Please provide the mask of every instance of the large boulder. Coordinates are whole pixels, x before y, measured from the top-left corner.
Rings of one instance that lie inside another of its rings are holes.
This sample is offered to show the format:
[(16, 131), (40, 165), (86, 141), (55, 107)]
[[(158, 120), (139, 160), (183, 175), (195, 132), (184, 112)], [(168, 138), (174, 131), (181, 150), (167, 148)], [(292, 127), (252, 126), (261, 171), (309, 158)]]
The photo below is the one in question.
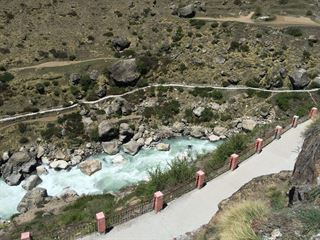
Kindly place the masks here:
[(131, 141), (123, 145), (123, 149), (125, 153), (127, 153), (131, 155), (133, 155), (137, 154), (141, 147), (141, 143), (140, 145), (137, 141), (131, 140)]
[(79, 164), (79, 169), (80, 167), (81, 172), (89, 176), (90, 176), (96, 172), (102, 169), (102, 165), (100, 161), (98, 160), (87, 160)]
[(200, 138), (204, 136), (204, 129), (200, 126), (193, 126), (191, 129), (190, 134), (191, 136), (196, 138)]
[(119, 51), (121, 51), (127, 48), (129, 48), (129, 47), (131, 43), (127, 38), (119, 37), (117, 37), (112, 40), (112, 44), (115, 49)]
[(127, 142), (134, 136), (134, 132), (131, 128), (128, 123), (121, 123), (120, 126), (120, 141), (123, 142)]
[(2, 167), (1, 172), (2, 172), (2, 176), (7, 184), (12, 185), (18, 185), (24, 178), (27, 175), (35, 169), (37, 165), (37, 161), (33, 158), (31, 157), (27, 151), (21, 151), (13, 153), (13, 154), (9, 159)]
[(307, 71), (304, 69), (299, 69), (294, 72), (294, 73), (289, 76), (290, 81), (294, 89), (302, 89), (307, 86), (310, 82), (310, 80), (308, 76)]
[(98, 129), (99, 136), (102, 141), (109, 141), (117, 137), (119, 133), (119, 131), (118, 126), (109, 122), (110, 121), (103, 121), (99, 124)]
[(183, 122), (176, 122), (174, 123), (172, 128), (173, 132), (177, 133), (181, 133), (185, 130), (186, 126)]
[(42, 182), (41, 178), (38, 176), (36, 175), (32, 175), (29, 177), (23, 182), (22, 187), (26, 190), (30, 190), (34, 188)]
[(246, 131), (252, 131), (255, 127), (257, 124), (257, 122), (255, 120), (251, 119), (245, 119), (247, 120), (243, 120), (242, 123), (242, 128)]
[(114, 155), (118, 153), (119, 153), (119, 145), (118, 141), (114, 140), (115, 141), (103, 142), (102, 141), (102, 145), (104, 152), (110, 155)]
[(224, 127), (220, 126), (216, 126), (215, 128), (214, 126), (214, 133), (215, 133), (220, 136), (222, 136), (226, 135), (226, 134), (228, 131), (228, 129)]
[(28, 210), (40, 207), (41, 205), (45, 203), (47, 196), (48, 198), (47, 191), (47, 190), (43, 188), (35, 188), (30, 191), (27, 192), (19, 204), (17, 208), (18, 211), (22, 213), (27, 212)]
[(42, 146), (38, 146), (37, 151), (37, 156), (36, 156), (39, 160), (45, 153), (45, 148)]
[(109, 116), (113, 114), (117, 114), (128, 115), (132, 112), (132, 108), (130, 103), (125, 99), (121, 97), (116, 97), (105, 110), (106, 114)]
[(128, 86), (133, 85), (137, 82), (141, 75), (139, 71), (138, 70), (137, 64), (135, 59), (126, 59), (124, 60), (120, 60), (113, 65), (112, 66), (109, 70), (109, 75), (112, 80), (118, 85), (123, 86)]
[(178, 16), (184, 18), (190, 18), (194, 17), (196, 12), (193, 4), (189, 4), (189, 5), (182, 7), (178, 9)]
[(206, 108), (199, 106), (201, 107), (197, 107), (193, 110), (193, 114), (197, 117), (201, 117), (202, 114), (205, 109)]

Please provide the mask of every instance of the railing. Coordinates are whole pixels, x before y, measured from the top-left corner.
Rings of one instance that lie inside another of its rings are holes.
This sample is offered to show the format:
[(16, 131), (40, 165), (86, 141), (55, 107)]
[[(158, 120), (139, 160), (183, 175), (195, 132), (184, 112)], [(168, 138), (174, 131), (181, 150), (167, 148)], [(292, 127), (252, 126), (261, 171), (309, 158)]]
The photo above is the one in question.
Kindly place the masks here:
[[(122, 209), (114, 211), (107, 216), (107, 225), (113, 227), (119, 225), (135, 218), (153, 210), (153, 201), (144, 201)], [(37, 240), (50, 239), (64, 240), (75, 239), (88, 234), (92, 233), (96, 231), (96, 222), (86, 222), (88, 223), (77, 224), (76, 226), (70, 225), (63, 229), (48, 234), (48, 238), (41, 236), (34, 235), (33, 239)], [(164, 197), (164, 202), (168, 203), (193, 190), (196, 188), (195, 179), (193, 178), (183, 183), (178, 185), (173, 188), (169, 189), (163, 191)], [(274, 128), (259, 132), (259, 137), (262, 137), (264, 141), (262, 146), (264, 147), (271, 143), (275, 138), (275, 133)], [(255, 144), (249, 144), (246, 149), (239, 153), (240, 157), (238, 163), (240, 163), (246, 160), (255, 154), (256, 154)], [(226, 162), (223, 167), (211, 172), (206, 174), (206, 181), (210, 181), (220, 175), (229, 171), (229, 166)], [(283, 128), (282, 134), (286, 132), (292, 128), (291, 123)], [(308, 116), (300, 118), (298, 123), (300, 124), (308, 120)]]

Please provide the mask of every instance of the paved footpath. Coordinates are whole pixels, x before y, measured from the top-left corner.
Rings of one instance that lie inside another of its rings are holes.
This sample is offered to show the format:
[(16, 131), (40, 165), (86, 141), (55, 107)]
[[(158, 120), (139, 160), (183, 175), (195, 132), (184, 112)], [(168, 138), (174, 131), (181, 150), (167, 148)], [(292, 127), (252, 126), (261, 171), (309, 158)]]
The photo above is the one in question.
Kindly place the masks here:
[(105, 235), (99, 235), (96, 233), (82, 238), (82, 240), (165, 240), (170, 240), (183, 234), (197, 229), (204, 224), (208, 223), (217, 211), (219, 203), (224, 199), (228, 198), (242, 186), (251, 180), (256, 177), (273, 173), (277, 173), (283, 170), (293, 170), (296, 159), (303, 143), (303, 133), (311, 121), (307, 121), (296, 128), (290, 130), (283, 135), (280, 140), (274, 141), (262, 150), (261, 154), (253, 156), (244, 162), (240, 164), (239, 168), (233, 172), (228, 172), (210, 181), (203, 189), (190, 192), (171, 202), (168, 205), (164, 210), (157, 214), (153, 212), (147, 213), (128, 222), (118, 226)]

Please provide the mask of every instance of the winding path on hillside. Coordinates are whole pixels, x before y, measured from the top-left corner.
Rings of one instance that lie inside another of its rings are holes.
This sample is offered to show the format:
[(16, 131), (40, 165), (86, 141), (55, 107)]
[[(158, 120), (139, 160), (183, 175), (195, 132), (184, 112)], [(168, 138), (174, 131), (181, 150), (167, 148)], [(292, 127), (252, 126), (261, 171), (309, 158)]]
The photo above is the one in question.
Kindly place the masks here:
[(183, 234), (196, 230), (204, 224), (207, 224), (218, 210), (218, 204), (223, 200), (229, 197), (252, 179), (260, 176), (279, 172), (283, 170), (293, 170), (295, 162), (303, 143), (303, 133), (310, 123), (310, 120), (288, 131), (282, 136), (280, 140), (276, 140), (264, 148), (261, 154), (256, 154), (240, 164), (239, 168), (232, 172), (230, 171), (208, 182), (206, 186), (200, 190), (194, 190), (169, 203), (167, 207), (159, 213), (150, 212), (121, 225), (117, 226), (105, 235), (93, 234), (80, 239), (82, 240), (103, 240), (107, 239), (118, 240), (171, 240)]
[(45, 114), (52, 114), (54, 115), (59, 114), (63, 111), (75, 109), (82, 104), (87, 105), (91, 105), (100, 103), (107, 100), (113, 99), (119, 97), (124, 97), (128, 95), (154, 87), (178, 87), (190, 89), (199, 88), (207, 88), (215, 90), (233, 91), (238, 90), (251, 90), (264, 92), (277, 93), (309, 93), (316, 92), (320, 90), (320, 88), (309, 89), (305, 90), (278, 89), (271, 89), (255, 88), (244, 86), (239, 86), (225, 87), (208, 85), (198, 84), (182, 84), (171, 83), (167, 84), (154, 84), (147, 86), (135, 89), (131, 91), (122, 94), (116, 95), (109, 95), (103, 98), (99, 99), (95, 101), (87, 101), (83, 100), (70, 106), (66, 107), (61, 107), (52, 109), (42, 110), (38, 112), (29, 113), (21, 114), (9, 117), (4, 117), (0, 118), (0, 124), (9, 123), (13, 121), (20, 121), (18, 120), (24, 121), (24, 119), (29, 117), (40, 118)]
[(207, 17), (198, 17), (192, 18), (198, 20), (210, 21), (231, 22), (238, 22), (248, 24), (270, 25), (271, 26), (288, 26), (292, 25), (307, 26), (316, 26), (320, 27), (320, 24), (307, 17), (299, 16), (301, 17), (290, 16), (276, 15), (276, 16), (275, 20), (269, 21), (259, 21), (252, 19), (254, 12), (251, 12), (250, 14), (246, 16), (232, 17), (223, 17), (219, 18)]
[(53, 61), (42, 63), (41, 64), (28, 66), (22, 67), (12, 68), (8, 70), (13, 71), (18, 71), (30, 69), (36, 69), (49, 68), (62, 67), (66, 66), (73, 65), (90, 62), (101, 60), (112, 60), (117, 59), (119, 58), (111, 57), (99, 57), (101, 58), (96, 58), (83, 60), (71, 61)]

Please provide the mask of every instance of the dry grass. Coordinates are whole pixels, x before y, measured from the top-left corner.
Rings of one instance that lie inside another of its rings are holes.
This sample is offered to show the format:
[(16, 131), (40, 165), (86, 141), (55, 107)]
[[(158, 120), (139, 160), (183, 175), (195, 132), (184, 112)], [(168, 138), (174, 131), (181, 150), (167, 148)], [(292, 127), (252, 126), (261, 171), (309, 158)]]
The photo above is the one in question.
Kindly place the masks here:
[(231, 208), (227, 210), (222, 214), (218, 220), (218, 224), (217, 227), (218, 231), (219, 239), (228, 240), (257, 240), (261, 239), (257, 236), (252, 227), (253, 220), (261, 219), (266, 217), (269, 211), (266, 203), (261, 201), (246, 201), (235, 205)]

